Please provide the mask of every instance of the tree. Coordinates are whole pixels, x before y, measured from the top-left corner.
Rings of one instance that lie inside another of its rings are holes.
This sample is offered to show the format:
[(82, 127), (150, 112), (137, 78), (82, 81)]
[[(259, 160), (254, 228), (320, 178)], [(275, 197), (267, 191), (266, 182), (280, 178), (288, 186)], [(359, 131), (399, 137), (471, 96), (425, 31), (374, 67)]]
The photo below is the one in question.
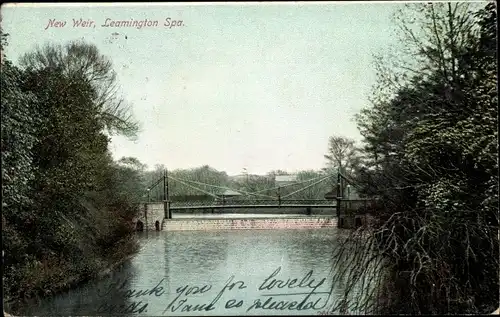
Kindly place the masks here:
[(114, 169), (116, 174), (113, 178), (114, 184), (115, 182), (114, 189), (115, 195), (120, 203), (124, 201), (130, 201), (129, 206), (133, 206), (143, 199), (147, 185), (144, 173), (146, 165), (141, 163), (136, 157), (122, 157), (117, 163)]
[[(378, 299), (384, 296), (379, 312), (396, 313), (465, 313), (490, 312), (498, 307), (498, 280), (488, 277), (498, 275), (498, 205), (498, 172), (497, 96), (496, 81), (496, 37), (496, 10), (492, 2), (480, 10), (474, 10), (466, 3), (432, 3), (409, 5), (405, 14), (398, 14), (404, 49), (400, 54), (406, 58), (390, 64), (379, 64), (379, 84), (372, 99), (373, 106), (363, 111), (358, 118), (359, 126), (365, 141), (364, 151), (372, 167), (360, 172), (364, 191), (381, 198), (372, 233), (362, 245), (354, 243), (362, 254), (377, 251), (383, 256), (353, 259), (351, 263), (357, 270), (366, 268), (385, 274), (375, 281)], [(357, 274), (349, 283), (348, 289), (360, 279)]]
[(106, 94), (114, 77), (110, 64), (105, 57), (99, 55), (95, 46), (83, 43), (71, 43), (65, 46), (48, 45), (43, 49), (24, 56), (21, 68), (14, 67), (9, 61), (2, 59), (2, 126), (7, 129), (2, 134), (2, 161), (9, 170), (2, 170), (4, 208), (3, 219), (6, 225), (4, 232), (6, 299), (29, 297), (42, 290), (55, 291), (64, 288), (71, 279), (83, 280), (94, 275), (106, 265), (136, 250), (137, 245), (132, 235), (131, 220), (137, 212), (137, 189), (127, 182), (137, 179), (138, 172), (130, 166), (142, 166), (137, 160), (126, 159), (117, 164), (113, 161), (108, 149), (109, 139), (105, 131), (114, 131), (133, 136), (137, 126), (130, 117), (124, 116), (123, 108), (115, 103), (113, 98)]
[[(351, 180), (351, 183), (356, 177), (356, 172), (361, 166), (362, 160), (359, 149), (355, 145), (355, 141), (346, 137), (338, 136), (329, 137), (328, 154), (324, 156), (327, 160), (327, 166), (322, 170), (325, 172), (332, 175), (336, 175), (339, 171), (344, 177), (342, 177), (340, 185), (343, 191), (342, 196), (346, 196), (346, 188), (348, 184), (344, 176)], [(330, 182), (332, 187), (338, 186), (336, 177), (331, 177)]]
[[(29, 241), (25, 234), (25, 224), (33, 219), (34, 215), (30, 212), (33, 202), (32, 190), (30, 182), (34, 179), (36, 170), (33, 165), (34, 156), (31, 150), (36, 141), (36, 127), (39, 123), (36, 107), (36, 100), (34, 96), (22, 90), (22, 71), (13, 65), (4, 55), (4, 50), (7, 44), (7, 35), (2, 32), (0, 27), (2, 56), (1, 65), (1, 96), (2, 132), (1, 136), (2, 176), (2, 238), (3, 250), (6, 255), (3, 261), (5, 271), (6, 299), (11, 295), (9, 289), (14, 288), (17, 283), (16, 279), (23, 274), (23, 267), (19, 266), (17, 270), (12, 267), (19, 263), (25, 263), (29, 261), (28, 251)], [(12, 282), (12, 287), (6, 286)]]
[(354, 140), (345, 137), (339, 136), (333, 136), (329, 138), (328, 154), (324, 156), (327, 160), (327, 166), (332, 170), (339, 169), (343, 173), (347, 175), (352, 175), (357, 167), (359, 163), (358, 149), (355, 145)]
[[(222, 193), (229, 184), (229, 178), (227, 173), (219, 171), (207, 165), (201, 167), (189, 169), (180, 169), (168, 171), (169, 180), (168, 187), (170, 197), (179, 196), (203, 196), (214, 197), (214, 195)], [(156, 165), (154, 171), (144, 171), (146, 181), (149, 187), (163, 178), (165, 167), (164, 165)], [(161, 181), (150, 191), (151, 199), (159, 201), (163, 199), (163, 182)]]
[(235, 188), (244, 191), (248, 193), (257, 193), (257, 195), (251, 195), (243, 197), (243, 199), (247, 199), (251, 198), (256, 199), (270, 199), (276, 196), (276, 189), (274, 192), (270, 190), (275, 187), (274, 184), (274, 176), (247, 175), (246, 179), (239, 182), (235, 184)]
[(31, 72), (36, 72), (40, 70), (56, 70), (68, 79), (68, 84), (76, 80), (81, 80), (83, 77), (93, 89), (92, 102), (97, 111), (95, 115), (97, 120), (103, 123), (110, 134), (120, 133), (132, 138), (136, 135), (139, 129), (139, 125), (133, 118), (131, 112), (131, 107), (125, 103), (124, 99), (118, 96), (118, 86), (116, 80), (116, 74), (113, 69), (112, 62), (107, 58), (100, 54), (96, 46), (80, 41), (73, 41), (64, 45), (46, 44), (42, 47), (38, 47), (32, 52), (26, 53), (20, 60), (21, 67), (25, 68)]
[(274, 170), (270, 172), (267, 173), (268, 176), (273, 177), (278, 176), (282, 176), (289, 175), (289, 173), (288, 172), (284, 170), (278, 169), (279, 170)]

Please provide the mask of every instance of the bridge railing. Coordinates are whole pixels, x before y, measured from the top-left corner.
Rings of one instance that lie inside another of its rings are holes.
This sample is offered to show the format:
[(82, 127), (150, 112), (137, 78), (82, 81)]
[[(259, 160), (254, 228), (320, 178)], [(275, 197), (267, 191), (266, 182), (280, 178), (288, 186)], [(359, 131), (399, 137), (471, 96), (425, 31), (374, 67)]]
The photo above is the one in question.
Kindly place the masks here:
[(343, 214), (361, 214), (365, 213), (370, 210), (373, 206), (374, 202), (374, 200), (370, 199), (358, 199), (356, 200), (340, 200), (340, 213)]
[[(218, 205), (226, 204), (227, 205), (278, 205), (279, 203), (278, 199), (231, 199), (229, 198), (224, 200), (220, 199), (184, 201), (171, 201), (171, 206), (195, 206)], [(368, 208), (372, 206), (374, 200), (366, 199), (342, 199), (340, 201), (341, 209), (349, 209)], [(293, 204), (316, 205), (327, 205), (336, 206), (336, 200), (314, 199), (282, 199), (280, 204)], [(156, 201), (154, 202), (145, 202), (141, 203), (141, 207), (145, 204), (162, 204), (162, 201)]]
[(258, 205), (263, 205), (268, 206), (273, 205), (277, 206), (282, 205), (306, 205), (304, 206), (313, 205), (324, 206), (326, 205), (334, 207), (337, 203), (335, 201), (325, 200), (305, 200), (301, 199), (293, 200), (280, 200), (276, 199), (277, 200), (263, 199), (239, 200), (231, 199), (224, 200), (220, 199), (222, 200), (203, 201), (172, 202), (170, 206), (173, 207), (184, 207), (199, 206), (222, 205), (249, 205), (253, 206)]
[[(226, 205), (227, 206), (246, 206), (246, 205), (254, 207), (259, 206), (281, 206), (285, 207), (288, 205), (321, 206), (327, 206), (332, 208), (336, 208), (337, 200), (311, 199), (286, 199), (281, 201), (268, 199), (245, 199), (247, 200), (239, 199), (215, 200), (213, 199), (209, 200), (186, 201), (174, 201), (170, 203), (170, 208), (183, 207), (214, 206)], [(370, 210), (373, 206), (374, 200), (366, 199), (360, 199), (356, 200), (340, 200), (340, 214), (363, 214)], [(155, 204), (163, 204), (163, 202), (151, 202), (146, 204), (154, 205)], [(141, 211), (144, 207), (144, 204), (141, 204)]]

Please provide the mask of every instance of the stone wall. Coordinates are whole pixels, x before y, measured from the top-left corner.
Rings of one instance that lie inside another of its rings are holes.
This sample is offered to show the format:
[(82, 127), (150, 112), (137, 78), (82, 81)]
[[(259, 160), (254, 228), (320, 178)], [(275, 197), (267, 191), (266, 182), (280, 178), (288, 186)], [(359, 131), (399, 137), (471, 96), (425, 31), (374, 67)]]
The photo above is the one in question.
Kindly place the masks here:
[[(312, 228), (337, 227), (337, 220), (334, 216), (335, 211), (334, 208), (313, 208), (311, 216), (307, 216), (305, 208), (279, 208), (259, 209), (258, 213), (265, 214), (280, 214), (291, 213), (304, 215), (291, 218), (252, 218), (243, 219), (246, 213), (255, 214), (257, 210), (249, 208), (236, 209), (232, 210), (225, 209), (216, 210), (214, 214), (237, 213), (241, 215), (241, 219), (233, 219), (229, 218), (221, 219), (184, 219), (180, 218), (168, 220), (164, 218), (164, 207), (163, 203), (150, 203), (139, 207), (138, 217), (134, 218), (134, 225), (138, 228), (142, 225), (143, 230), (147, 230), (152, 231), (156, 230), (156, 222), (158, 222), (159, 230), (168, 230), (172, 231), (183, 230), (222, 230), (245, 229), (291, 229)], [(173, 211), (176, 214), (188, 214), (192, 213), (203, 214), (212, 214), (210, 210), (187, 210), (183, 212)], [(145, 217), (145, 208), (147, 208), (147, 217)]]
[(174, 219), (166, 220), (164, 224), (163, 230), (168, 231), (207, 230), (234, 230), (257, 229), (269, 230), (276, 229), (305, 229), (328, 228), (333, 228), (337, 227), (337, 217), (303, 217), (301, 218), (265, 218), (243, 219)]
[[(176, 214), (219, 214), (236, 213), (244, 215), (245, 214), (257, 214), (255, 213), (264, 214), (300, 214), (307, 215), (308, 211), (307, 208), (287, 208), (286, 206), (280, 207), (277, 206), (272, 208), (240, 208), (231, 209), (225, 208), (211, 210), (209, 209), (193, 209), (177, 210), (173, 209), (171, 213)], [(311, 207), (311, 215), (315, 215), (336, 216), (336, 210), (335, 205), (331, 207)], [(159, 210), (163, 210), (163, 203), (148, 203), (148, 209), (154, 211)], [(144, 204), (141, 207), (142, 213), (144, 210)], [(175, 204), (173, 204), (171, 208), (175, 208)]]
[(160, 227), (160, 231), (164, 221), (164, 205), (161, 203), (156, 203), (147, 205), (147, 219), (145, 216), (145, 205), (141, 206), (139, 212), (139, 216), (134, 219), (133, 221), (136, 226), (139, 221), (142, 222), (144, 230), (148, 229), (149, 230), (155, 230), (156, 222), (157, 220)]

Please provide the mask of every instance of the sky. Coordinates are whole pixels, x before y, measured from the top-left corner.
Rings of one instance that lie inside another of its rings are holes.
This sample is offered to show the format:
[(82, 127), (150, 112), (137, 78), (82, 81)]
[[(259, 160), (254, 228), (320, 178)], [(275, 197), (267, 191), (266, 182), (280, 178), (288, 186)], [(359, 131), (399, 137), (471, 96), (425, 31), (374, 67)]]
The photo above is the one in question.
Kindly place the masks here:
[[(160, 4), (116, 4), (112, 5), (82, 4), (77, 5), (2, 5), (2, 27), (9, 36), (6, 56), (15, 63), (21, 55), (46, 42), (64, 43), (81, 38), (96, 45), (101, 53), (111, 59), (117, 73), (122, 95), (132, 106), (134, 116), (141, 124), (141, 130), (136, 141), (120, 136), (113, 136), (110, 148), (114, 157), (133, 156), (153, 169), (156, 164), (163, 164), (170, 170), (208, 165), (231, 175), (241, 174), (244, 167), (250, 174), (262, 174), (279, 169), (291, 172), (324, 168), (329, 136), (337, 135), (362, 140), (353, 116), (369, 104), (368, 97), (376, 79), (372, 55), (397, 44), (392, 29), (391, 14), (404, 3), (351, 2), (309, 3), (292, 2), (284, 4), (276, 3)], [(144, 27), (110, 26), (110, 21), (141, 20), (158, 21), (156, 26)], [(74, 20), (93, 21), (90, 27), (74, 27)]]

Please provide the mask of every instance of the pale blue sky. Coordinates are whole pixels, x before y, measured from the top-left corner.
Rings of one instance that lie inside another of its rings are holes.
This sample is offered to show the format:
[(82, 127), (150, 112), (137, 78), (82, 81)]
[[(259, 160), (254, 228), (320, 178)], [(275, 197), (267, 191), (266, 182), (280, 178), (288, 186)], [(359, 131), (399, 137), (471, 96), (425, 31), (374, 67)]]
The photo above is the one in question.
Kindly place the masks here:
[[(263, 174), (274, 169), (283, 169), (292, 172), (305, 169), (320, 169), (324, 166), (329, 137), (336, 134), (361, 140), (353, 116), (369, 103), (367, 97), (375, 80), (372, 55), (395, 44), (390, 18), (391, 13), (404, 3), (361, 3), (346, 3), (241, 5), (237, 3), (213, 5), (164, 5), (106, 6), (86, 5), (66, 7), (47, 7), (2, 6), (3, 28), (10, 36), (6, 56), (14, 61), (36, 45), (51, 41), (60, 43), (81, 38), (97, 45), (101, 53), (112, 58), (125, 97), (133, 106), (134, 115), (143, 125), (137, 142), (114, 136), (110, 149), (115, 157), (133, 156), (152, 167), (156, 164), (164, 164), (170, 169), (196, 167), (206, 164), (230, 174), (239, 174), (245, 166), (250, 173)], [(137, 29), (130, 27), (107, 28), (102, 26), (107, 18), (118, 20), (159, 20), (159, 27)], [(96, 28), (74, 28), (72, 19), (94, 19)], [(162, 26), (167, 17), (183, 21), (183, 26), (169, 29)], [(64, 28), (46, 28), (49, 18), (68, 22)]]

